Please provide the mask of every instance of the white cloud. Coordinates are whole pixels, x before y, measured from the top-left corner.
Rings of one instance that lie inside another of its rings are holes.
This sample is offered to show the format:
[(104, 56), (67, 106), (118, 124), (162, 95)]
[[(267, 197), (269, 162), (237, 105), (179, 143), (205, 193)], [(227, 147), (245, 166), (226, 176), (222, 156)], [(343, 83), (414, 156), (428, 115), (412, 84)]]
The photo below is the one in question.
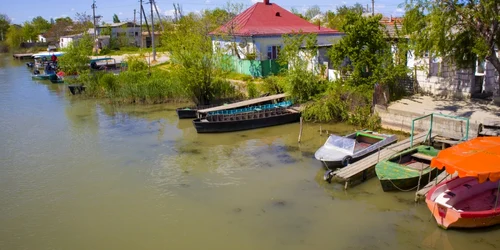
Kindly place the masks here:
[(206, 0), (205, 3), (208, 4), (211, 2), (210, 0)]
[(119, 12), (118, 15), (123, 15), (123, 13), (121, 12)]
[(76, 10), (73, 8), (71, 8), (72, 13), (74, 11)]
[(250, 0), (251, 4), (252, 2), (253, 4), (259, 2), (263, 2), (260, 0)]
[(174, 16), (175, 14), (175, 10), (173, 9), (169, 9), (171, 10), (167, 10), (163, 13), (167, 16)]
[(398, 8), (394, 11), (397, 13), (404, 13), (405, 12), (404, 9), (400, 8)]

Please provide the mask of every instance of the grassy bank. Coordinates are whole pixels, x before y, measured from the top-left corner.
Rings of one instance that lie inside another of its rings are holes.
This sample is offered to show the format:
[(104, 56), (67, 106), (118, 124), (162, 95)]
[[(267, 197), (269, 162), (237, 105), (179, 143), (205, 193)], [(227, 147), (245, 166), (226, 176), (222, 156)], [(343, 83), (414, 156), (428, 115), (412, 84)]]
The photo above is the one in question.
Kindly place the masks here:
[[(79, 78), (72, 81), (86, 86), (86, 91), (82, 97), (100, 99), (108, 99), (112, 102), (117, 103), (140, 104), (152, 104), (174, 102), (187, 102), (192, 101), (192, 97), (182, 81), (167, 71), (153, 68), (150, 73), (148, 70), (130, 71), (126, 71), (116, 75), (112, 73), (98, 72), (89, 72), (81, 74)], [(216, 78), (213, 82), (212, 91), (214, 100), (218, 99), (241, 98), (241, 94), (237, 92), (233, 86), (228, 81)]]

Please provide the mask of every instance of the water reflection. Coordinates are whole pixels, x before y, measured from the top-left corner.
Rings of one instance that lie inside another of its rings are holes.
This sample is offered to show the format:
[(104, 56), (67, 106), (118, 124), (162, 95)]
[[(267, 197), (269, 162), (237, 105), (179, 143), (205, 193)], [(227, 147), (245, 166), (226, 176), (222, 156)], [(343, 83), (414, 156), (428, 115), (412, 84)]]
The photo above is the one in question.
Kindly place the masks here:
[[(327, 184), (322, 178), (325, 170), (312, 154), (327, 140), (326, 130), (340, 134), (352, 132), (355, 128), (342, 124), (305, 124), (301, 142), (297, 143), (299, 124), (292, 124), (262, 129), (221, 134), (197, 134), (190, 120), (177, 120), (174, 105), (116, 105), (63, 94), (56, 95), (58, 85), (32, 81), (24, 64), (12, 68), (11, 58), (3, 58), (9, 68), (0, 68), (8, 76), (0, 78), (0, 139), (3, 143), (0, 151), (0, 249), (161, 249), (166, 247), (174, 249), (321, 249), (461, 249), (470, 248), (489, 249), (499, 245), (498, 227), (477, 231), (438, 229), (425, 204), (413, 204), (414, 193), (383, 193), (378, 180), (373, 179), (346, 191), (337, 183)], [(324, 132), (320, 137), (320, 125)]]

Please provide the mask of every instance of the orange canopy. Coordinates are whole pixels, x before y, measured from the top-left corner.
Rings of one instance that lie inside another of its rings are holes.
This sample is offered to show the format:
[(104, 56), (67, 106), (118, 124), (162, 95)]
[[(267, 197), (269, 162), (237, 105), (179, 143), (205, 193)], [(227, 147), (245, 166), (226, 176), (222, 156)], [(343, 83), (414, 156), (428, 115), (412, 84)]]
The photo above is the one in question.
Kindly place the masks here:
[(446, 168), (446, 171), (451, 174), (458, 172), (459, 177), (476, 177), (480, 183), (488, 180), (492, 181), (496, 181), (500, 179), (500, 137), (478, 137), (441, 151), (438, 154), (431, 162), (431, 166), (440, 169)]

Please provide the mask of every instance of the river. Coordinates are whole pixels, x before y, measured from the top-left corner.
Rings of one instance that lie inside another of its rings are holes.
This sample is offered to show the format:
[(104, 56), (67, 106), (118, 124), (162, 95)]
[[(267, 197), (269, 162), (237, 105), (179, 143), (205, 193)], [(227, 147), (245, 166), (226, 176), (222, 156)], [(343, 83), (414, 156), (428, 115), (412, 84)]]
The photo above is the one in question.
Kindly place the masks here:
[[(174, 105), (117, 106), (71, 96), (64, 85), (32, 80), (24, 61), (14, 60), (8, 55), (0, 55), (0, 249), (215, 249), (260, 249), (493, 249), (500, 244), (499, 227), (479, 230), (440, 230), (425, 205), (413, 203), (414, 193), (384, 193), (376, 177), (345, 192), (340, 184), (328, 184), (322, 180), (324, 169), (313, 157), (314, 151), (324, 143), (326, 136), (319, 136), (319, 125), (305, 124), (301, 144), (297, 143), (299, 124), (293, 124), (249, 131), (220, 134), (197, 134), (190, 120), (177, 120)], [(344, 134), (352, 130), (348, 125), (321, 125), (324, 130)]]

